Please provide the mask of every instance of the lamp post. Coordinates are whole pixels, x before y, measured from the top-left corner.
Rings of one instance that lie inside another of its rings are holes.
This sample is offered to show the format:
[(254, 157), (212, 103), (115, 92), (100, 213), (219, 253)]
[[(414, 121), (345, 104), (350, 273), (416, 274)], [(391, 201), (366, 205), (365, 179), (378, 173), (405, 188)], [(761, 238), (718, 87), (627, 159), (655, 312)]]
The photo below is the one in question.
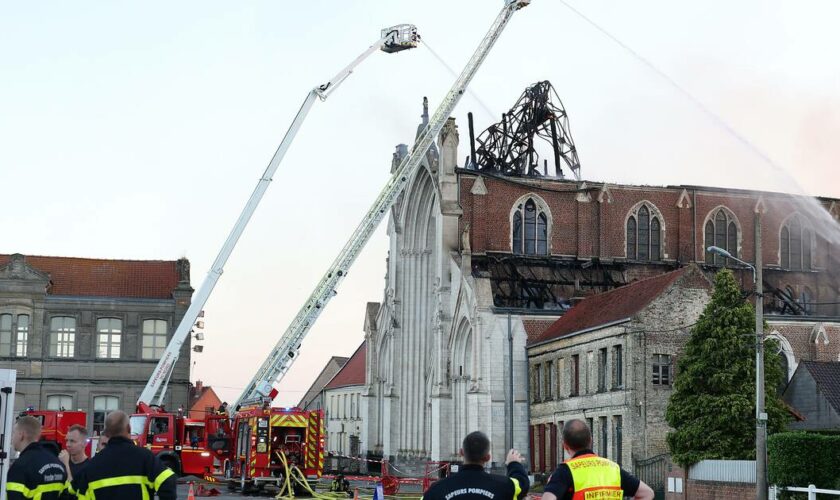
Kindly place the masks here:
[(764, 352), (763, 343), (764, 339), (763, 328), (763, 286), (760, 237), (760, 225), (756, 223), (756, 266), (732, 256), (727, 250), (714, 246), (707, 247), (707, 251), (735, 261), (752, 269), (755, 295), (755, 305), (756, 359), (756, 407), (755, 411), (756, 425), (755, 441), (756, 445), (756, 491), (758, 500), (767, 500), (768, 490), (766, 461), (767, 463), (767, 452), (766, 435), (767, 415), (765, 410)]

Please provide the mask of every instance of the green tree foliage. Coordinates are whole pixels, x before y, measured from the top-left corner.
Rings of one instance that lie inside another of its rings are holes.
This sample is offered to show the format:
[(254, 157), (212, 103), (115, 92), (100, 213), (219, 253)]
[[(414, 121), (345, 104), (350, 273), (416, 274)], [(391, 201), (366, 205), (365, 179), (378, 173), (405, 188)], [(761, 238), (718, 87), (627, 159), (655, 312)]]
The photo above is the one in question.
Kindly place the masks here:
[[(667, 442), (674, 461), (685, 467), (706, 459), (755, 459), (755, 318), (753, 306), (743, 298), (741, 289), (729, 270), (724, 269), (716, 275), (713, 295), (695, 327), (682, 355), (678, 361), (678, 370), (666, 414), (666, 420), (674, 430), (667, 435)], [(768, 339), (765, 343), (765, 367), (766, 411), (769, 417), (768, 433), (784, 430), (789, 415), (775, 392), (782, 375), (777, 342)]]
[[(810, 484), (815, 484), (818, 488), (829, 489), (840, 488), (840, 474), (838, 474), (838, 465), (840, 461), (840, 435), (823, 435), (814, 433), (798, 432), (783, 432), (771, 436), (768, 440), (769, 470), (769, 483), (784, 486), (806, 487)], [(792, 499), (793, 495), (789, 494), (784, 496)]]

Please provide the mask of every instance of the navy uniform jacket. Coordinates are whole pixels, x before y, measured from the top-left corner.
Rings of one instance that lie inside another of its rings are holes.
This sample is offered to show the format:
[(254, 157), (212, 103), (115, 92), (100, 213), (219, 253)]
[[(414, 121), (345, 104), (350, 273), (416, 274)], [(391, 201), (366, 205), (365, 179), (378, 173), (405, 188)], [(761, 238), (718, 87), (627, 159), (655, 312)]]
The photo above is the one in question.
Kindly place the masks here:
[(72, 480), (71, 491), (81, 499), (109, 500), (113, 499), (124, 500), (145, 499), (153, 498), (155, 491), (161, 500), (176, 500), (176, 477), (172, 470), (163, 465), (149, 450), (137, 446), (128, 438), (117, 436), (109, 439), (107, 446), (93, 457), (85, 468)]
[(44, 500), (57, 500), (66, 487), (67, 476), (64, 466), (53, 453), (43, 448), (37, 443), (32, 443), (23, 450), (18, 458), (12, 465), (8, 472), (6, 488), (8, 500), (19, 500), (37, 498)]
[(513, 462), (507, 465), (507, 476), (488, 474), (481, 465), (462, 465), (459, 472), (435, 483), (429, 488), (423, 496), (423, 500), (515, 500), (524, 498), (528, 491), (530, 485), (527, 473), (522, 464), (518, 462)]

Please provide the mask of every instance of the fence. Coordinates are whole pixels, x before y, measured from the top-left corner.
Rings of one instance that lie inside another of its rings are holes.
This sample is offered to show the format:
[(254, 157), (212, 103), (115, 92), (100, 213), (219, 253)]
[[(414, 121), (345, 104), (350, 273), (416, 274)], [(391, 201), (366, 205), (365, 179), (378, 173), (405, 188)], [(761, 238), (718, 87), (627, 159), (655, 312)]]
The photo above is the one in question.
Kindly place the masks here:
[(668, 466), (668, 454), (662, 454), (646, 459), (636, 461), (634, 471), (636, 476), (650, 486), (654, 490), (656, 499), (664, 498), (666, 478)]
[(840, 496), (840, 490), (834, 490), (818, 489), (813, 483), (806, 488), (796, 487), (784, 487), (770, 486), (770, 494), (769, 498), (772, 500), (778, 500), (778, 493), (781, 491), (800, 492), (808, 494), (808, 500), (817, 500), (817, 494), (825, 494), (829, 495)]
[(755, 460), (703, 460), (690, 467), (688, 475), (688, 479), (694, 480), (724, 482), (747, 483), (755, 484), (756, 480)]

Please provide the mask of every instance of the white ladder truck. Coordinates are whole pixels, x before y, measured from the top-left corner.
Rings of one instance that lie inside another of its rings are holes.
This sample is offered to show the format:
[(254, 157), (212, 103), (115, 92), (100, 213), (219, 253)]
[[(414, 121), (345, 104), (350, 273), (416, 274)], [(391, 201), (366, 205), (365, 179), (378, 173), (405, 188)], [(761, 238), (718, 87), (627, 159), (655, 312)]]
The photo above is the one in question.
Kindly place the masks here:
[(400, 24), (381, 30), (381, 38), (327, 82), (310, 90), (277, 149), (208, 272), (207, 276), (194, 296), (192, 301), (137, 402), (138, 411), (148, 412), (152, 405), (158, 406), (162, 405), (168, 383), (183, 344), (187, 340), (200, 313), (223, 272), (224, 266), (272, 180), (273, 176), (313, 105), (317, 99), (325, 101), (364, 59), (380, 49), (389, 54), (417, 47), (420, 40), (416, 27), (410, 24)]
[(402, 160), (371, 207), (367, 212), (348, 241), (261, 366), (232, 407), (234, 411), (240, 406), (262, 402), (274, 396), (273, 384), (282, 378), (296, 359), (302, 341), (329, 301), (336, 293), (337, 288), (381, 221), (421, 162), (464, 93), (468, 85), (515, 12), (530, 4), (530, 0), (505, 0), (504, 6), (478, 47), (408, 154)]

